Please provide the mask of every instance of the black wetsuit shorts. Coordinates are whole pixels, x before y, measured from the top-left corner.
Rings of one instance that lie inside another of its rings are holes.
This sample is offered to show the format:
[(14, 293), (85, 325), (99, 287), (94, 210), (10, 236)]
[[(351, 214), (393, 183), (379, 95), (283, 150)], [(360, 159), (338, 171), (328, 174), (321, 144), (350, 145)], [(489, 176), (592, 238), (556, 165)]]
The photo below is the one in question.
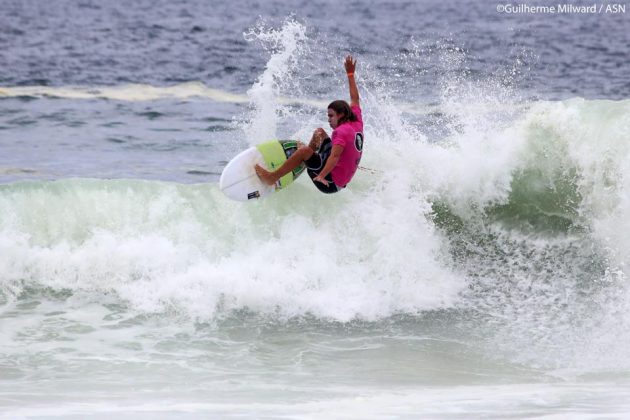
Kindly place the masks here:
[[(305, 163), (309, 177), (314, 180), (325, 166), (327, 161), (331, 154), (332, 150), (332, 141), (328, 136), (320, 146), (318, 151), (313, 154)], [(344, 187), (338, 187), (333, 180), (330, 172), (325, 178), (328, 182), (327, 186), (321, 182), (313, 181), (314, 185), (323, 193), (329, 194), (337, 192)]]

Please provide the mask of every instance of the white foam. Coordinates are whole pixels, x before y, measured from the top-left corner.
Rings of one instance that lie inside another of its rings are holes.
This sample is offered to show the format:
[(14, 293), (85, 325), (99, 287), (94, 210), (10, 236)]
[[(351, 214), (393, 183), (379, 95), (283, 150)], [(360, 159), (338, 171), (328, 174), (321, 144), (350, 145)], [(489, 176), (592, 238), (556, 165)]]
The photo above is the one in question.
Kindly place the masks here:
[[(291, 197), (278, 195), (267, 202), (247, 207), (226, 200), (215, 187), (175, 186), (166, 184), (124, 181), (64, 181), (53, 185), (4, 191), (0, 199), (0, 251), (5, 257), (0, 265), (0, 277), (5, 292), (15, 297), (24, 285), (35, 284), (59, 289), (113, 291), (138, 311), (151, 313), (175, 310), (206, 319), (235, 310), (247, 309), (269, 315), (298, 316), (307, 314), (345, 321), (353, 318), (376, 319), (398, 312), (414, 312), (452, 305), (462, 284), (436, 263), (434, 234), (421, 209), (422, 200), (409, 194), (409, 185), (389, 188), (384, 195), (380, 189), (348, 191), (338, 200), (323, 202), (304, 186), (296, 186)], [(290, 211), (291, 204), (297, 197), (304, 202)]]

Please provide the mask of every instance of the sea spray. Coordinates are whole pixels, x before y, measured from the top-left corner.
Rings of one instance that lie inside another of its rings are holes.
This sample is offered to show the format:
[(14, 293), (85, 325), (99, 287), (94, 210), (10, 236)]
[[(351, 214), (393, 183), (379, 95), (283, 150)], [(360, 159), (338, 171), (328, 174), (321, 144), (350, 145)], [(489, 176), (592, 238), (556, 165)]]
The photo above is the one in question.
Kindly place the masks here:
[(269, 28), (262, 23), (245, 33), (245, 38), (250, 41), (257, 41), (261, 43), (264, 50), (270, 52), (271, 56), (267, 62), (263, 72), (247, 92), (253, 114), (250, 119), (250, 123), (244, 130), (250, 144), (256, 144), (277, 137), (277, 123), (282, 107), (279, 101), (281, 83), (286, 83), (286, 79), (290, 77), (298, 65), (300, 56), (304, 53), (304, 45), (307, 39), (305, 26), (294, 20), (287, 20), (280, 29)]

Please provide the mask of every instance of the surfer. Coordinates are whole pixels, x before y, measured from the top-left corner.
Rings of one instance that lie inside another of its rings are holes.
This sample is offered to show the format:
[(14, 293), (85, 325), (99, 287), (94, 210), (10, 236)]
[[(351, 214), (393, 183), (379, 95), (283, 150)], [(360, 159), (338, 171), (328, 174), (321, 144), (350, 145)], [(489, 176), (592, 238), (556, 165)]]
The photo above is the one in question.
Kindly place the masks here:
[(256, 173), (263, 182), (269, 185), (273, 185), (282, 177), (295, 169), (303, 163), (305, 164), (309, 175), (317, 188), (324, 193), (334, 193), (344, 188), (350, 181), (358, 168), (362, 153), (364, 136), (363, 131), (363, 123), (358, 90), (354, 75), (357, 61), (349, 54), (345, 59), (344, 64), (348, 79), (350, 96), (350, 104), (343, 100), (336, 100), (330, 103), (327, 110), (328, 122), (333, 130), (330, 138), (323, 128), (316, 129), (308, 146), (302, 145), (275, 171), (268, 171), (259, 165), (254, 166)]

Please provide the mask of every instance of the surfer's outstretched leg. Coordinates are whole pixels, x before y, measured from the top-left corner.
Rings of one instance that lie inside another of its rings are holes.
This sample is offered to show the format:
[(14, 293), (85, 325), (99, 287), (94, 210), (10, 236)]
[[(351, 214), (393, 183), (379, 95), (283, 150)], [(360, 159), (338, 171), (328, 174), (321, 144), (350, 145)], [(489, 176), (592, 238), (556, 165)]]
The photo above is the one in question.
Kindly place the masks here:
[(267, 185), (273, 185), (282, 177), (292, 171), (312, 156), (314, 152), (312, 148), (308, 146), (302, 146), (291, 155), (277, 170), (270, 172), (259, 165), (255, 165), (255, 170), (260, 179)]
[(314, 132), (311, 140), (308, 146), (301, 146), (275, 171), (271, 172), (259, 165), (255, 165), (255, 170), (260, 179), (267, 185), (273, 185), (282, 177), (292, 171), (312, 156), (319, 148), (322, 142), (327, 136), (326, 132), (322, 128), (318, 128)]

